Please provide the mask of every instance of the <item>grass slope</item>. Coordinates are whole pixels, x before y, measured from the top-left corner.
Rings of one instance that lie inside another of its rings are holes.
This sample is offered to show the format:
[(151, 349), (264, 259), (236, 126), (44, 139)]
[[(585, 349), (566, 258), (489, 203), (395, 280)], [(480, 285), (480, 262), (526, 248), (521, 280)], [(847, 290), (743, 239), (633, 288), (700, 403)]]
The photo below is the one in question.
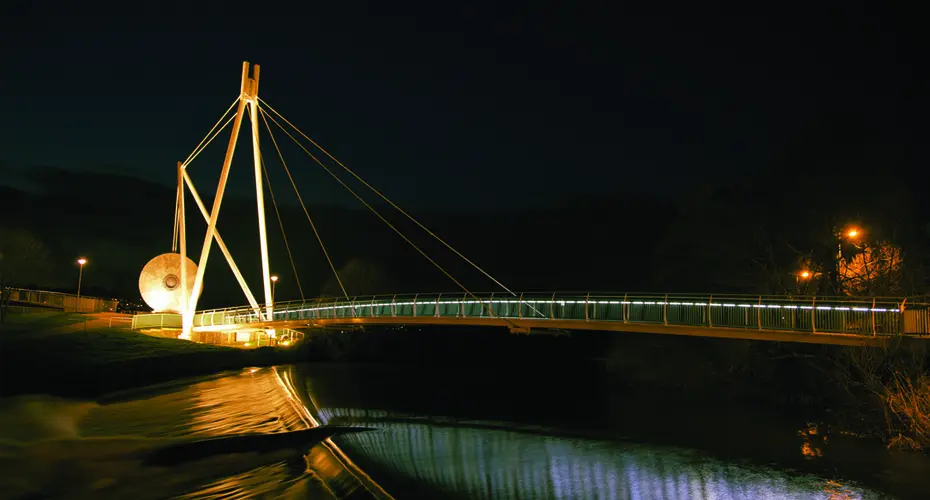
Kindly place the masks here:
[(48, 311), (34, 311), (27, 313), (18, 313), (12, 310), (6, 320), (0, 327), (0, 331), (5, 335), (13, 334), (34, 335), (45, 333), (52, 333), (73, 325), (83, 323), (87, 317), (81, 314), (73, 313), (66, 313), (50, 310)]
[(111, 327), (104, 321), (88, 321), (86, 332), (84, 326), (85, 316), (79, 314), (44, 313), (11, 314), (8, 321), (0, 326), (0, 396), (41, 393), (66, 397), (95, 398), (113, 392), (181, 377), (201, 375), (237, 368), (294, 362), (290, 351), (267, 348), (248, 350), (192, 343), (187, 341), (150, 336), (130, 331), (125, 323)]

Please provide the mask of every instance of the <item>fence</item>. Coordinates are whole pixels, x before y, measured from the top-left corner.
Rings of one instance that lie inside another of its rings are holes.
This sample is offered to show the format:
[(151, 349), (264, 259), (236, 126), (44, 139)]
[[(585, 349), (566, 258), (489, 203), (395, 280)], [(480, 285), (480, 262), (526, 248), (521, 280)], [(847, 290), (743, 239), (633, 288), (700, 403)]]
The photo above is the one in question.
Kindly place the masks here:
[(66, 312), (116, 312), (118, 300), (84, 296), (79, 297), (75, 294), (71, 294), (49, 291), (12, 288), (8, 290), (11, 295), (11, 302), (17, 305), (38, 306), (56, 309)]
[(132, 317), (132, 322), (131, 327), (133, 330), (144, 329), (182, 329), (182, 319), (180, 314), (166, 313), (146, 313), (144, 314), (137, 314)]

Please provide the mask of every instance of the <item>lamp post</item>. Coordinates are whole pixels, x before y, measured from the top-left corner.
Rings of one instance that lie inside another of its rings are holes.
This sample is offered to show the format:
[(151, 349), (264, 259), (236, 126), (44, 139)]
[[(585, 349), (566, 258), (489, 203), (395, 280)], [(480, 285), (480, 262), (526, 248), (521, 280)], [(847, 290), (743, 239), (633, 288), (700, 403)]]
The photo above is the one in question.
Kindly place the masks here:
[(273, 275), (269, 277), (271, 282), (272, 287), (271, 300), (272, 304), (274, 303), (275, 291), (275, 287), (277, 280), (278, 282), (278, 277), (277, 275)]
[(848, 261), (844, 268), (844, 243), (854, 246), (858, 249), (862, 248), (862, 242), (864, 235), (864, 231), (860, 228), (854, 225), (850, 225), (841, 231), (837, 232), (838, 241), (837, 244), (837, 252), (834, 267), (834, 276), (833, 283), (835, 290), (839, 291), (841, 286), (845, 286), (844, 281), (848, 278), (847, 274), (849, 269)]
[(796, 285), (800, 294), (801, 282), (803, 281), (807, 281), (811, 279), (813, 275), (813, 273), (807, 269), (803, 269), (795, 273), (796, 281)]
[(856, 245), (863, 235), (863, 231), (855, 226), (848, 226), (846, 229), (838, 233), (839, 239), (839, 243), (840, 253), (842, 250), (843, 239), (854, 245)]
[(80, 312), (81, 306), (80, 298), (81, 294), (81, 284), (82, 280), (83, 268), (87, 261), (85, 258), (82, 257), (77, 260), (77, 262), (79, 265), (79, 276), (77, 290), (77, 299), (76, 312)]

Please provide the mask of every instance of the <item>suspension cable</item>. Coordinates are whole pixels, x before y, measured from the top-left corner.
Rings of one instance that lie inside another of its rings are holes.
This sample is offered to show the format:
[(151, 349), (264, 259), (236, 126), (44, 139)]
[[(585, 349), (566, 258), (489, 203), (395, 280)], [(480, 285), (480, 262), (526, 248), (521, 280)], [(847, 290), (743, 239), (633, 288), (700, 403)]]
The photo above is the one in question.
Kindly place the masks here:
[[(468, 258), (400, 207), (346, 166), (326, 150), (309, 137), (266, 102), (259, 97), (259, 101), (273, 112), (306, 139), (351, 175), (414, 223), (432, 237), (438, 241), (455, 254), (514, 297), (519, 296), (517, 294)], [(541, 314), (536, 308), (529, 304), (526, 304), (535, 312)]]
[(177, 252), (178, 241), (179, 235), (179, 228), (180, 216), (183, 216), (180, 213), (180, 197), (182, 194), (181, 188), (181, 184), (179, 184), (176, 190), (176, 194), (175, 211), (173, 228), (172, 247), (172, 252)]
[(286, 235), (282, 220), (270, 182), (263, 158), (260, 152), (260, 160), (265, 180), (265, 184), (270, 194), (275, 212), (281, 231), (282, 236), (291, 265), (297, 285), (302, 302), (305, 298), (299, 278), (294, 259)]
[(229, 123), (235, 119), (235, 114), (234, 116), (229, 117), (220, 129), (217, 130), (202, 147), (191, 156), (186, 163), (182, 164), (182, 168), (186, 168), (206, 147), (210, 143), (229, 125)]
[(261, 103), (266, 106), (286, 123), (293, 128), (313, 145), (336, 163), (352, 176), (413, 222), (432, 237), (438, 241), (470, 265), (479, 271), (493, 282), (512, 295), (517, 297), (517, 294), (504, 285), (433, 232), (371, 185), (350, 169), (285, 118), (265, 101), (260, 99)]
[[(496, 317), (490, 307), (474, 295), (474, 294), (420, 248), (385, 218), (380, 213), (353, 190), (328, 167), (315, 156), (276, 120), (273, 116), (268, 116), (271, 120), (317, 163), (360, 202), (432, 264), (469, 296), (487, 310), (490, 317)], [(505, 318), (500, 318), (512, 326), (516, 326)], [(263, 112), (264, 117), (268, 113)]]
[[(235, 117), (233, 114), (214, 134), (214, 131), (219, 123), (215, 124), (206, 137), (201, 142), (195, 150), (181, 166), (182, 170), (193, 161), (229, 124)], [(178, 242), (180, 231), (180, 218), (184, 214), (180, 214), (181, 196), (183, 196), (183, 188), (180, 184), (176, 192), (175, 215), (172, 244), (172, 253), (177, 251)], [(231, 105), (220, 119), (221, 122), (233, 107)]]
[(323, 253), (336, 279), (339, 286), (347, 300), (350, 300), (348, 293), (340, 277), (317, 229), (300, 194), (295, 182), (287, 166), (277, 142), (265, 117), (266, 113), (260, 108), (258, 108), (268, 131), (279, 158), (291, 183), (295, 193), (302, 208), (320, 245)]
[[(272, 200), (273, 206), (285, 246), (295, 278), (302, 302), (305, 298), (299, 278), (296, 266), (289, 244), (284, 227), (283, 223), (273, 190), (261, 151), (259, 151), (259, 157), (260, 163), (264, 176), (264, 183), (268, 190)], [(246, 108), (251, 118), (251, 111), (250, 107)]]
[[(241, 96), (236, 98), (233, 102), (227, 109), (218, 121), (214, 125), (189, 156), (182, 164), (182, 168), (186, 167), (199, 153), (199, 151), (212, 141), (212, 137), (209, 142), (207, 139), (216, 128), (223, 120), (230, 111), (239, 101)], [(207, 144), (204, 144), (205, 140)]]

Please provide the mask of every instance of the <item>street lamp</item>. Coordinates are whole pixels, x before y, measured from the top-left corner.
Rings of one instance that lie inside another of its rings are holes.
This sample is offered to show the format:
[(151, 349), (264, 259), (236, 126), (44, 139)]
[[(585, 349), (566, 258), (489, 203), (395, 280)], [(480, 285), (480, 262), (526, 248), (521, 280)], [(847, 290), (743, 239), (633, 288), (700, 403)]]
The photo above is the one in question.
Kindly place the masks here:
[(804, 287), (806, 288), (808, 282), (809, 282), (815, 277), (815, 273), (807, 269), (802, 269), (794, 273), (796, 280), (796, 285), (800, 291), (802, 287), (802, 283), (804, 283)]
[(860, 241), (863, 236), (863, 230), (855, 226), (848, 226), (841, 232), (837, 233), (838, 238), (837, 262), (843, 259), (843, 254), (844, 238), (847, 243), (858, 248), (860, 247)]
[(274, 303), (275, 289), (276, 282), (278, 281), (278, 277), (277, 275), (273, 275), (269, 277), (272, 285), (271, 301)]
[(77, 312), (80, 312), (80, 306), (81, 284), (82, 280), (83, 268), (87, 261), (85, 258), (81, 257), (76, 261), (79, 265), (79, 277), (77, 289), (77, 307), (76, 305)]

